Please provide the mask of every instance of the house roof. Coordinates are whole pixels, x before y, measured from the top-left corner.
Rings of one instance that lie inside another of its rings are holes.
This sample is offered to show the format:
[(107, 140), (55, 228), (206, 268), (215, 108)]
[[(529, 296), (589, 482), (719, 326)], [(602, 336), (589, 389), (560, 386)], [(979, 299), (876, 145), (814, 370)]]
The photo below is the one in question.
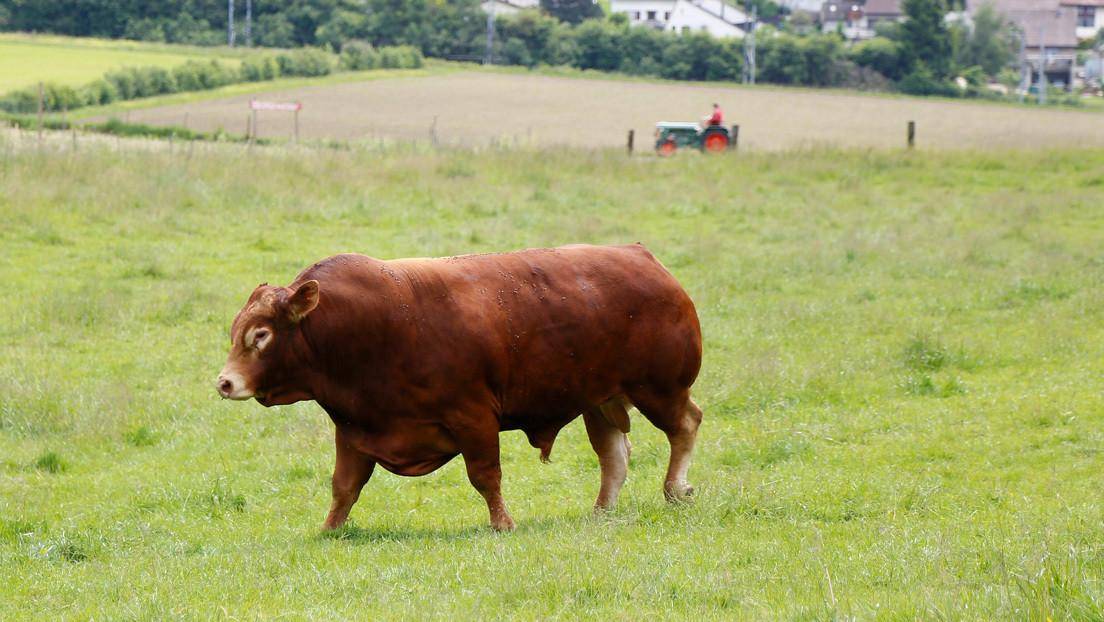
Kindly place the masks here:
[(1024, 35), (1026, 48), (1037, 48), (1041, 45), (1051, 48), (1075, 48), (1079, 42), (1076, 35), (1077, 23), (1077, 12), (1073, 6), (1060, 6), (1057, 0), (987, 0), (971, 2), (967, 10), (973, 14), (985, 3), (991, 3), (997, 11), (1019, 27)]
[(1081, 6), (1104, 7), (1104, 0), (1060, 0), (1060, 4), (1063, 6)]
[(902, 14), (900, 0), (867, 0), (864, 6), (865, 13), (869, 16), (898, 16)]
[(822, 23), (832, 21), (840, 21), (845, 20), (849, 12), (863, 12), (863, 3), (859, 0), (826, 0), (821, 8), (820, 14)]

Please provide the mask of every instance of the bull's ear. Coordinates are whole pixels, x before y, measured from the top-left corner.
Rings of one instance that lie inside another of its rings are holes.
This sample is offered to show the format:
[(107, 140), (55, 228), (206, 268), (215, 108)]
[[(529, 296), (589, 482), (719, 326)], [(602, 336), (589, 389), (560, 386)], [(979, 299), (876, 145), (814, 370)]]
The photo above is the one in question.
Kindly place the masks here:
[(293, 322), (297, 322), (308, 315), (317, 306), (319, 299), (319, 283), (315, 280), (310, 280), (301, 284), (288, 298), (288, 307), (290, 318)]

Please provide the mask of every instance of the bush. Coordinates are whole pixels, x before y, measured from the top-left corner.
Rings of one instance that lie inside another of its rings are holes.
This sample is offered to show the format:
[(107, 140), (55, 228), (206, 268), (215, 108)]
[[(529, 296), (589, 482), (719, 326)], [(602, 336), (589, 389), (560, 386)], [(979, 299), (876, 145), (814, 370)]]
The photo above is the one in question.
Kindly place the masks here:
[(421, 52), (417, 49), (411, 46), (390, 46), (380, 48), (380, 66), (384, 68), (404, 68), (409, 69), (422, 67), (424, 61)]
[(333, 63), (329, 54), (321, 50), (313, 48), (301, 48), (288, 53), (282, 53), (276, 56), (276, 61), (281, 75), (290, 76), (301, 76), (310, 77), (328, 75), (333, 71)]
[(206, 62), (191, 60), (171, 70), (179, 91), (192, 91), (213, 89), (240, 81), (240, 75), (235, 71), (213, 60)]
[(160, 67), (145, 67), (136, 69), (136, 72), (141, 78), (139, 82), (147, 89), (145, 96), (173, 93), (177, 91), (177, 85), (175, 79), (170, 71)]
[(119, 94), (111, 83), (101, 78), (87, 84), (80, 89), (80, 96), (85, 105), (93, 106), (107, 104), (117, 100), (119, 98)]
[[(84, 104), (83, 97), (72, 87), (50, 83), (45, 83), (42, 88), (43, 111), (52, 112), (74, 109), (80, 107)], [(11, 92), (0, 98), (0, 109), (7, 112), (24, 114), (37, 112), (39, 103), (39, 94), (38, 85)]]
[(341, 65), (348, 70), (362, 70), (373, 69), (380, 66), (380, 54), (370, 43), (359, 40), (351, 40), (344, 43), (341, 50)]
[(856, 64), (873, 70), (892, 80), (897, 80), (901, 78), (905, 69), (904, 59), (902, 57), (899, 44), (886, 38), (876, 37), (858, 44), (850, 51), (850, 59)]
[(242, 80), (252, 82), (276, 79), (279, 74), (279, 69), (275, 59), (270, 56), (260, 56), (244, 59), (239, 70)]
[(936, 79), (929, 69), (922, 64), (898, 82), (897, 86), (900, 91), (907, 94), (928, 96), (933, 95), (952, 97), (960, 96), (960, 91), (954, 84)]
[(531, 67), (535, 64), (533, 58), (524, 42), (520, 39), (516, 38), (510, 38), (503, 46), (502, 51), (502, 55), (505, 62), (512, 65), (522, 65), (527, 67)]
[(128, 100), (137, 97), (136, 75), (128, 68), (122, 69), (105, 73), (103, 79), (110, 84), (118, 95), (120, 100)]

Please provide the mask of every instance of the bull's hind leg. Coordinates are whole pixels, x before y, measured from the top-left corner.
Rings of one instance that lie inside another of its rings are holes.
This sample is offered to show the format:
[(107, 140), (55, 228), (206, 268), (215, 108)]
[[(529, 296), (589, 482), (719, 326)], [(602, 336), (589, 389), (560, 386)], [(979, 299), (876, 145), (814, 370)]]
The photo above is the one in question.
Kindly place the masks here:
[(344, 436), (340, 428), (335, 431), (336, 455), (335, 467), (332, 479), (332, 501), (330, 510), (323, 526), (325, 530), (337, 529), (344, 524), (352, 507), (358, 499), (362, 489), (371, 476), (376, 463), (355, 449)]
[(693, 487), (687, 482), (687, 474), (690, 464), (697, 433), (702, 417), (702, 410), (690, 399), (688, 390), (683, 390), (669, 395), (656, 393), (646, 389), (629, 395), (634, 405), (655, 425), (667, 435), (671, 448), (671, 454), (664, 484), (664, 493), (667, 500), (674, 502), (687, 500), (693, 494)]
[(629, 456), (631, 447), (626, 434), (628, 427), (628, 415), (622, 398), (616, 398), (598, 407), (588, 409), (583, 416), (588, 436), (594, 450), (598, 456), (601, 470), (601, 486), (595, 505), (596, 510), (612, 509), (616, 504), (620, 490), (626, 478)]

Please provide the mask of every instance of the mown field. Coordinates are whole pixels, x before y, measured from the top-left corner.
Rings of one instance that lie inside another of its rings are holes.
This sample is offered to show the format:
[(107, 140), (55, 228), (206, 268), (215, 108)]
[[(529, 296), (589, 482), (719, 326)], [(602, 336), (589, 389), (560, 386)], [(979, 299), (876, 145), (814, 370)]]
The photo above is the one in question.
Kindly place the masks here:
[(0, 93), (36, 84), (41, 81), (57, 83), (77, 87), (100, 77), (106, 72), (126, 66), (157, 66), (169, 68), (182, 64), (191, 59), (217, 58), (233, 65), (237, 65), (239, 52), (223, 48), (204, 48), (188, 46), (142, 43), (142, 42), (13, 33), (0, 33)]
[[(514, 70), (445, 69), (442, 62), (432, 77), (299, 85), (218, 98), (203, 94), (202, 99), (126, 112), (131, 121), (160, 125), (180, 125), (186, 117), (190, 127), (243, 133), (250, 98), (303, 102), (299, 131), (304, 138), (373, 141), (416, 141), (466, 147), (497, 145), (603, 147), (624, 146), (628, 129), (635, 130), (638, 148), (651, 149), (656, 121), (696, 121), (710, 112), (713, 101), (723, 105), (728, 123), (740, 124), (740, 146), (757, 150), (780, 150), (828, 145), (855, 148), (896, 148), (905, 146), (907, 121), (916, 121), (919, 147), (953, 149), (1014, 149), (1104, 145), (1104, 115), (1097, 109), (1039, 109), (1017, 105), (865, 94), (858, 92), (724, 84), (667, 82), (550, 75)], [(291, 138), (294, 120), (289, 113), (261, 113), (258, 124), (261, 137)]]
[[(7, 291), (0, 309), (0, 619), (477, 619), (1100, 619), (1104, 614), (1102, 362), (1104, 151), (917, 153), (821, 150), (708, 158), (628, 159), (616, 151), (531, 150), (435, 153), (218, 149), (187, 159), (181, 153), (82, 149), (75, 154), (0, 145), (0, 280)], [(352, 526), (331, 537), (318, 532), (328, 503), (333, 427), (314, 403), (272, 409), (218, 400), (212, 383), (225, 358), (229, 322), (257, 282), (286, 283), (309, 262), (343, 250), (385, 257), (441, 255), (585, 242), (644, 242), (672, 269), (698, 303), (705, 336), (705, 365), (694, 394), (706, 412), (691, 478), (698, 491), (695, 504), (670, 508), (660, 494), (667, 442), (635, 414), (631, 471), (618, 511), (591, 516), (599, 469), (579, 421), (565, 429), (547, 466), (516, 432), (504, 436), (504, 493), (520, 529), (494, 534), (458, 459), (427, 478), (406, 479), (378, 470), (352, 514)]]

